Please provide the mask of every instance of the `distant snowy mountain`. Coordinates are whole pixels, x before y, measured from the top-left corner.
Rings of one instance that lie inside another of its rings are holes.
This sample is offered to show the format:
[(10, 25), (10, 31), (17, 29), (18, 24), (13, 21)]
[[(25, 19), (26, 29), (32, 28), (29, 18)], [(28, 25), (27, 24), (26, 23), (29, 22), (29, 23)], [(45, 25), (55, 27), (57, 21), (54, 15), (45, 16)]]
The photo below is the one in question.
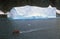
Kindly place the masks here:
[(25, 5), (27, 6), (17, 7), (12, 8), (8, 15), (9, 18), (16, 19), (33, 19), (46, 18), (56, 18), (56, 8), (55, 7), (51, 7), (49, 4), (49, 7), (41, 7), (33, 6)]

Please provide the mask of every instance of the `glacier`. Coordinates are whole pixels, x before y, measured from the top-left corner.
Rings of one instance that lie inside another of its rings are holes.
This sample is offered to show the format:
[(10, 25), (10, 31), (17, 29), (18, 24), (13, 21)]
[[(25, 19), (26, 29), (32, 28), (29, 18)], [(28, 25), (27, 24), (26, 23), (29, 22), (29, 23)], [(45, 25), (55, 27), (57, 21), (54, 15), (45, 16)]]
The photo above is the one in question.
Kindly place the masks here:
[(49, 7), (43, 7), (33, 6), (25, 5), (27, 6), (16, 7), (12, 8), (7, 16), (8, 18), (15, 19), (35, 19), (48, 18), (56, 18), (56, 8), (55, 7), (51, 7), (49, 4)]

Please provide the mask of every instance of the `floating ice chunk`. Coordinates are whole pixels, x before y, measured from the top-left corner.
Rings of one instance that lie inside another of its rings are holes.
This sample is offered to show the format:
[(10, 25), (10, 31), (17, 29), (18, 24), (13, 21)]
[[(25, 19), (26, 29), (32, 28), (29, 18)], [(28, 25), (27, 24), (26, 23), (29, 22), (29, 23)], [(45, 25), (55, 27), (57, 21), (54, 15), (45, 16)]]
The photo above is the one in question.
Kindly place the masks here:
[(0, 10), (0, 14), (4, 14), (4, 12)]
[(15, 7), (11, 9), (10, 13), (8, 14), (9, 16), (9, 18), (16, 19), (33, 19), (46, 18), (56, 18), (56, 8), (55, 7), (51, 7), (49, 4), (49, 7), (43, 7), (31, 6), (27, 5), (25, 6), (19, 7)]
[(56, 13), (59, 14), (60, 14), (60, 10), (56, 9)]

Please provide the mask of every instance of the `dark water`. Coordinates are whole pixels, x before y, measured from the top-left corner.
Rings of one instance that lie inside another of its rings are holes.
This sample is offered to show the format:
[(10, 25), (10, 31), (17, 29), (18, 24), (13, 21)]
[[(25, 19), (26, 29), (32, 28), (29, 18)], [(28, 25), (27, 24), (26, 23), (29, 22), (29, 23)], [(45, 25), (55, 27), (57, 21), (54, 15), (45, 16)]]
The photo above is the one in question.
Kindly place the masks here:
[(56, 19), (56, 23), (57, 27), (56, 26), (57, 30), (58, 39), (60, 39), (60, 16)]
[[(39, 19), (35, 20), (10, 20), (6, 18), (0, 18), (0, 38), (3, 39), (59, 39), (58, 35), (59, 37), (58, 33), (57, 35), (58, 27), (56, 25), (56, 19), (55, 18), (51, 19), (41, 19), (37, 20)], [(13, 30), (20, 30), (22, 33), (17, 36), (12, 34)]]

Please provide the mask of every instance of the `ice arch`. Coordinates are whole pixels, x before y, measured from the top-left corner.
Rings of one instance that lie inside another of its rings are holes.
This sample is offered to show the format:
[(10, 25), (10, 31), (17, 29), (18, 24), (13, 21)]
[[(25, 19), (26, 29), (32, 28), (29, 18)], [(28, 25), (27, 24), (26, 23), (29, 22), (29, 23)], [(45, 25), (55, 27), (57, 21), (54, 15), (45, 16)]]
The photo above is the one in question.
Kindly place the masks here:
[(41, 7), (33, 6), (25, 5), (27, 6), (16, 7), (12, 8), (8, 15), (8, 18), (17, 19), (34, 19), (47, 18), (56, 18), (56, 8), (55, 7), (51, 7), (49, 4), (49, 7)]

